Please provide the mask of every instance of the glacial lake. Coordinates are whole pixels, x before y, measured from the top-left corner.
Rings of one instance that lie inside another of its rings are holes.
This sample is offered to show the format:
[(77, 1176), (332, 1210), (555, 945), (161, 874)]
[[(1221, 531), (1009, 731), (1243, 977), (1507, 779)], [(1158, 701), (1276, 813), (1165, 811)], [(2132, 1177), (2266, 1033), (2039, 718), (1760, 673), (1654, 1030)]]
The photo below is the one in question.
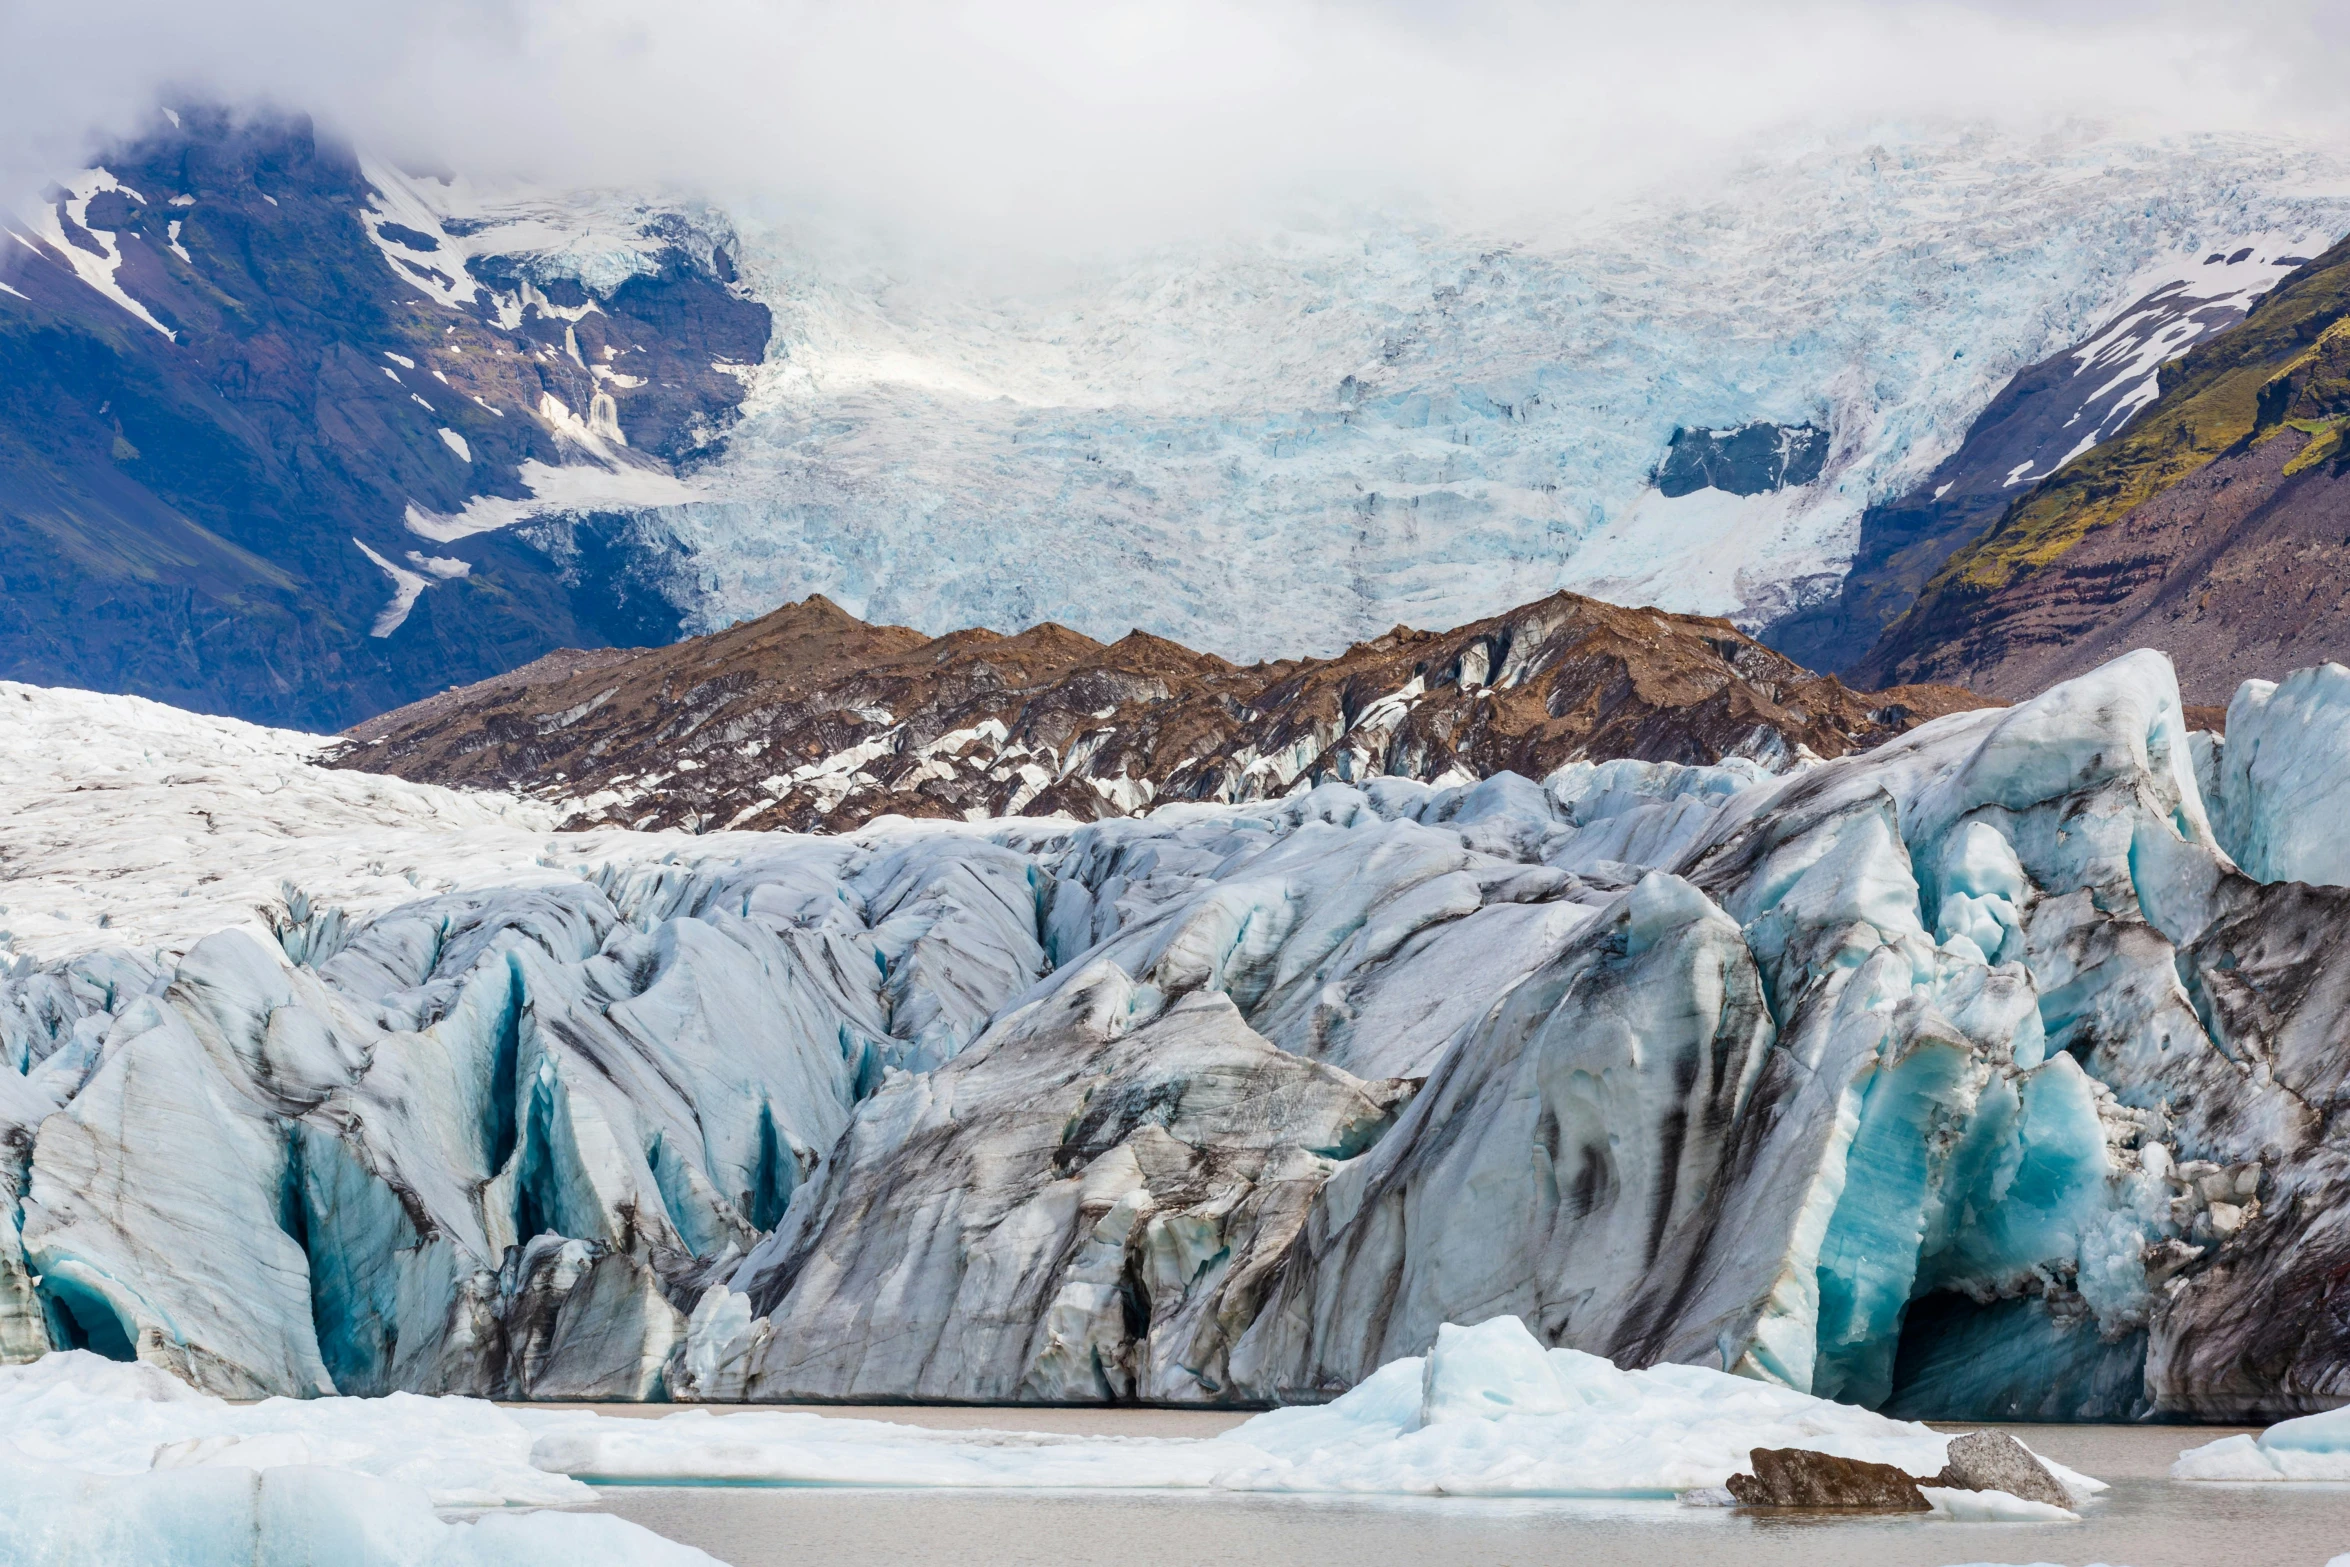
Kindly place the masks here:
[[(2239, 1428), (2009, 1425), (2004, 1428), (2046, 1455), (2113, 1484), (2074, 1524), (1976, 1524), (1917, 1517), (1777, 1518), (1663, 1502), (1272, 1495), (1259, 1493), (978, 1491), (788, 1487), (617, 1487), (601, 1489), (602, 1508), (741, 1567), (905, 1567), (1197, 1567), (1197, 1563), (1375, 1567), (1404, 1562), (1454, 1567), (1673, 1567), (1696, 1562), (1761, 1567), (1949, 1567), (1962, 1563), (2107, 1563), (2122, 1567), (2317, 1567), (2350, 1550), (2350, 1485), (2176, 1483), (2165, 1477), (2178, 1452)], [(817, 1410), (941, 1428), (992, 1428), (1157, 1436), (1211, 1436), (1246, 1417), (1185, 1411), (890, 1408)], [(662, 1406), (597, 1406), (605, 1414), (658, 1415)]]

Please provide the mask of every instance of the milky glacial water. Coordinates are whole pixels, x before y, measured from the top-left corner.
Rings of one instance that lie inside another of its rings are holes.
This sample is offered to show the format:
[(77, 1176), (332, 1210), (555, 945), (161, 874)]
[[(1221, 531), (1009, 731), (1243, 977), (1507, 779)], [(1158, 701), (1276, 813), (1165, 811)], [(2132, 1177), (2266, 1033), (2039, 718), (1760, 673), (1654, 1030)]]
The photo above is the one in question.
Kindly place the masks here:
[[(1157, 1492), (990, 1492), (824, 1488), (650, 1487), (604, 1489), (603, 1507), (739, 1567), (973, 1564), (977, 1567), (1182, 1567), (1425, 1563), (1445, 1567), (1643, 1567), (1696, 1562), (1742, 1567), (1943, 1567), (1970, 1562), (2112, 1564), (2118, 1567), (2318, 1567), (2350, 1549), (2350, 1485), (2222, 1485), (2170, 1482), (2164, 1474), (2180, 1450), (2228, 1433), (2209, 1427), (2005, 1426), (2035, 1449), (2113, 1484), (2077, 1524), (1963, 1524), (1921, 1517), (1783, 1518), (1660, 1502), (1349, 1497)], [(1210, 1436), (1245, 1417), (1190, 1412), (893, 1408), (825, 1411), (944, 1427), (986, 1427), (1139, 1435)]]

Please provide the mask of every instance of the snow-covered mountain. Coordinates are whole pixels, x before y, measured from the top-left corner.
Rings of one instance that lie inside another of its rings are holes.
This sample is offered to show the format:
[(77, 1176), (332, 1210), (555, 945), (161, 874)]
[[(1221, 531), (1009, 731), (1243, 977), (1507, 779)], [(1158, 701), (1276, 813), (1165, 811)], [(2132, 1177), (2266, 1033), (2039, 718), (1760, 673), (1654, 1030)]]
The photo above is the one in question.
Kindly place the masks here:
[[(1453, 626), (1561, 588), (1762, 624), (1836, 589), (1867, 507), (1906, 492), (1956, 449), (1970, 424), (2017, 371), (2084, 339), (2161, 274), (2192, 275), (2211, 253), (2316, 254), (2350, 225), (2350, 180), (2331, 151), (2239, 138), (2138, 145), (2083, 135), (2026, 142), (1970, 132), (1779, 150), (1704, 188), (1587, 214), (1546, 234), (1464, 230), (1422, 217), (1371, 214), (1163, 251), (1025, 291), (983, 287), (738, 218), (745, 275), (777, 314), (771, 358), (704, 501), (657, 514), (683, 563), (673, 587), (691, 628), (709, 628), (820, 591), (860, 616), (934, 630), (1055, 619), (1107, 640), (1134, 626), (1237, 659), (1329, 652), (1394, 625)], [(1677, 433), (1760, 423), (1828, 432), (1816, 480), (1744, 496), (1711, 486), (1668, 498), (1650, 483)]]
[(307, 121), (187, 108), (59, 182), (29, 215), (0, 224), (0, 675), (138, 693), (204, 709), (327, 728), (529, 661), (557, 644), (666, 641), (678, 632), (677, 610), (632, 577), (626, 508), (690, 495), (680, 475), (729, 421), (771, 332), (768, 312), (734, 282), (722, 222), (704, 210), (638, 198), (481, 194), (455, 178), (408, 177), (319, 138)]
[[(315, 139), (308, 126), (192, 110), (62, 183), (0, 247), (0, 527), (11, 561), (0, 674), (134, 692), (252, 717), (332, 727), (568, 646), (671, 640), (821, 592), (861, 617), (937, 632), (1058, 621), (1107, 642), (1136, 627), (1233, 659), (1331, 653), (1394, 626), (1453, 627), (1565, 589), (1763, 625), (1836, 595), (1870, 509), (1923, 481), (2018, 370), (2080, 343), (2157, 276), (2197, 276), (2216, 252), (2240, 302), (2284, 254), (2314, 253), (2350, 226), (2350, 179), (2330, 150), (2236, 138), (2139, 145), (2083, 134), (2023, 142), (1970, 130), (1775, 147), (1686, 189), (1521, 230), (1464, 227), (1427, 213), (1348, 212), (1000, 281), (741, 209), (631, 192), (553, 192), (412, 173)], [(2129, 336), (2096, 432), (2139, 404), (2168, 330)]]

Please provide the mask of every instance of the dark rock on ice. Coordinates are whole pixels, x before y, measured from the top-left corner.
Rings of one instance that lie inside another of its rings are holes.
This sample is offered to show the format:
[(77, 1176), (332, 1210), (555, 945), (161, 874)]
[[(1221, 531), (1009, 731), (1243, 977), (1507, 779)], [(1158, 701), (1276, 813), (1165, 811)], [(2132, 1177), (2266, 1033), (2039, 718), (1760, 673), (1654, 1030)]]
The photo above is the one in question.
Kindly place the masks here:
[(1897, 1467), (1807, 1450), (1758, 1448), (1749, 1455), (1754, 1473), (1733, 1475), (1725, 1486), (1741, 1505), (1759, 1507), (1921, 1512), (1931, 1510), (1916, 1479)]
[(1724, 430), (1677, 428), (1655, 477), (1656, 488), (1667, 497), (1681, 497), (1709, 487), (1744, 497), (1810, 484), (1820, 476), (1829, 448), (1829, 431), (1812, 424), (1789, 426), (1759, 422)]

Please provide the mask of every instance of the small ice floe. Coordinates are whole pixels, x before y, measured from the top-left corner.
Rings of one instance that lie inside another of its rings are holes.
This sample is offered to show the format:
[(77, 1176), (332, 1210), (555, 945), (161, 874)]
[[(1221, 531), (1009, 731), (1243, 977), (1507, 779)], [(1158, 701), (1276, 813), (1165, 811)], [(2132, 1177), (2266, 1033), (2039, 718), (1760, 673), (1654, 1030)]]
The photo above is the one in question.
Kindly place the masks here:
[(2239, 1434), (2182, 1452), (2170, 1471), (2173, 1479), (2212, 1481), (2350, 1481), (2350, 1405), (2331, 1411), (2284, 1421), (2269, 1427), (2256, 1438)]

